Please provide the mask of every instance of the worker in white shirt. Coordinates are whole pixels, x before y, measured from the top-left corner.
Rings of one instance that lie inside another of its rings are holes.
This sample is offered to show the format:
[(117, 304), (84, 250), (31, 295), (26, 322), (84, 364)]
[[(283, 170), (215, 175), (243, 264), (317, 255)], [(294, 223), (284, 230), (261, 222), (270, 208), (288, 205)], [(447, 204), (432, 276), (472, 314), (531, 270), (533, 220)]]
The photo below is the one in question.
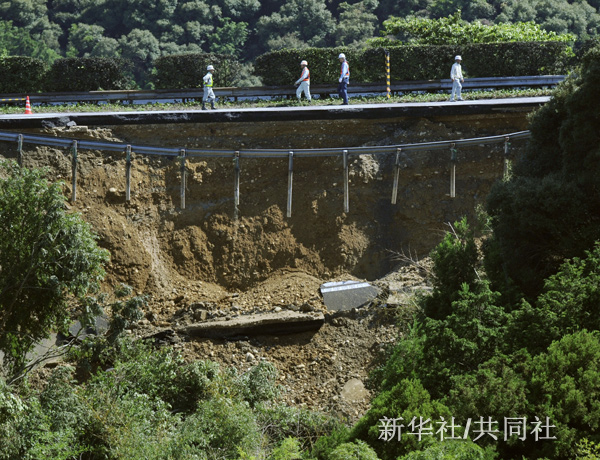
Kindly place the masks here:
[(343, 105), (348, 105), (348, 100), (347, 87), (349, 82), (349, 78), (350, 74), (349, 67), (345, 54), (340, 53), (338, 57), (341, 64), (340, 76), (339, 79), (338, 92), (339, 96), (343, 99)]
[(207, 74), (203, 77), (204, 87), (202, 107), (202, 110), (207, 110), (206, 106), (206, 102), (210, 101), (212, 110), (215, 110), (215, 100), (216, 98), (213, 89), (213, 74), (215, 70), (212, 65), (207, 65)]
[(461, 93), (462, 89), (462, 84), (464, 81), (461, 65), (462, 59), (460, 55), (455, 56), (455, 62), (452, 67), (450, 76), (452, 81), (452, 89), (451, 93), (450, 102), (454, 102), (455, 100), (462, 101)]
[(302, 60), (300, 64), (302, 69), (300, 77), (295, 83), (295, 86), (298, 86), (296, 93), (297, 98), (300, 103), (302, 92), (304, 92), (306, 99), (311, 103), (310, 84), (310, 72), (307, 66), (308, 64), (306, 60)]

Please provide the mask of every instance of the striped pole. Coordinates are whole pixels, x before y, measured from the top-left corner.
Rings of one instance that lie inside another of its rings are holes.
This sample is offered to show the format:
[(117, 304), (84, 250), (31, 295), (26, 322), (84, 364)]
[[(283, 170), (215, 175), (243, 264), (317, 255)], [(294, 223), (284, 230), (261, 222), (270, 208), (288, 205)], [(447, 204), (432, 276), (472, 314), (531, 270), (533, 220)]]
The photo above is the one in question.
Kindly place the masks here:
[(387, 96), (388, 100), (391, 96), (390, 71), (390, 61), (389, 50), (385, 50), (386, 58), (386, 74), (387, 92)]

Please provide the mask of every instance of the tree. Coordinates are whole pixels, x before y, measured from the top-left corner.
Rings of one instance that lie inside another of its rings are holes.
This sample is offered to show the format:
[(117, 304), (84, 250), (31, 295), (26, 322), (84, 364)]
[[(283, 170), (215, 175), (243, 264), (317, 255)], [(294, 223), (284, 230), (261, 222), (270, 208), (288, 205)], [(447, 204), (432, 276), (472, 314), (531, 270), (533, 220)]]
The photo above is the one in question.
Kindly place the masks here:
[(340, 4), (340, 16), (336, 34), (336, 45), (344, 46), (345, 45), (356, 46), (365, 44), (367, 39), (372, 38), (377, 25), (377, 17), (374, 12), (378, 5), (378, 0), (363, 0), (357, 3), (351, 4), (344, 2)]
[(0, 228), (0, 296), (0, 349), (5, 353), (5, 360), (15, 369), (24, 363), (26, 354), (36, 342), (48, 336), (52, 329), (65, 329), (69, 317), (67, 305), (71, 298), (82, 298), (96, 289), (104, 275), (103, 265), (108, 259), (107, 251), (98, 248), (96, 240), (89, 227), (79, 215), (67, 213), (60, 184), (48, 184), (42, 171), (20, 168), (15, 162), (0, 162)]
[(14, 26), (11, 21), (0, 21), (0, 56), (24, 56), (39, 59), (49, 64), (59, 58), (59, 54), (54, 50), (50, 48), (43, 42), (33, 39), (27, 30)]
[(525, 155), (514, 165), (512, 179), (495, 184), (488, 198), (487, 207), (494, 232), (493, 240), (497, 254), (495, 268), (487, 273), (497, 273), (493, 282), (499, 286), (506, 278), (511, 280), (533, 301), (542, 290), (544, 279), (556, 272), (565, 259), (584, 256), (600, 237), (600, 190), (596, 182), (600, 174), (600, 132), (597, 122), (600, 112), (594, 101), (600, 99), (600, 48), (595, 47), (584, 56), (580, 70), (556, 90), (550, 102), (536, 112), (530, 123), (532, 138)]
[(283, 5), (279, 11), (269, 16), (262, 16), (257, 23), (257, 34), (262, 43), (268, 43), (287, 34), (295, 34), (299, 43), (317, 47), (329, 45), (331, 37), (335, 30), (335, 21), (326, 6), (324, 0), (291, 0)]

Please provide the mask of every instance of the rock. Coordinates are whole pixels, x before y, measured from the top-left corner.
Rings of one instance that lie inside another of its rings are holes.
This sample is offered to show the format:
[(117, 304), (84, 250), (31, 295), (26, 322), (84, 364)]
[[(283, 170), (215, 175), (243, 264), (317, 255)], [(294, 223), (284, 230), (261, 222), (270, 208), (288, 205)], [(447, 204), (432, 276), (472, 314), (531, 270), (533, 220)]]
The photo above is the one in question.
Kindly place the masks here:
[(360, 379), (352, 378), (345, 383), (341, 391), (340, 397), (345, 401), (349, 403), (357, 402), (365, 400), (369, 397), (369, 393), (364, 386), (363, 382)]

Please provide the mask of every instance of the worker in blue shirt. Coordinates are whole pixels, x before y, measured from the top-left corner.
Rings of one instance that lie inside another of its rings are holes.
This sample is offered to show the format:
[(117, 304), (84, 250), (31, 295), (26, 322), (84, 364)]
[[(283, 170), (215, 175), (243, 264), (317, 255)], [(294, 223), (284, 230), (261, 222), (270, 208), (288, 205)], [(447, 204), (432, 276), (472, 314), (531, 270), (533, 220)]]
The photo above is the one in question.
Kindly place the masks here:
[(338, 57), (341, 64), (340, 76), (339, 79), (338, 92), (339, 96), (343, 99), (343, 105), (349, 105), (348, 99), (347, 88), (349, 82), (349, 78), (350, 74), (349, 67), (345, 54), (341, 53)]

